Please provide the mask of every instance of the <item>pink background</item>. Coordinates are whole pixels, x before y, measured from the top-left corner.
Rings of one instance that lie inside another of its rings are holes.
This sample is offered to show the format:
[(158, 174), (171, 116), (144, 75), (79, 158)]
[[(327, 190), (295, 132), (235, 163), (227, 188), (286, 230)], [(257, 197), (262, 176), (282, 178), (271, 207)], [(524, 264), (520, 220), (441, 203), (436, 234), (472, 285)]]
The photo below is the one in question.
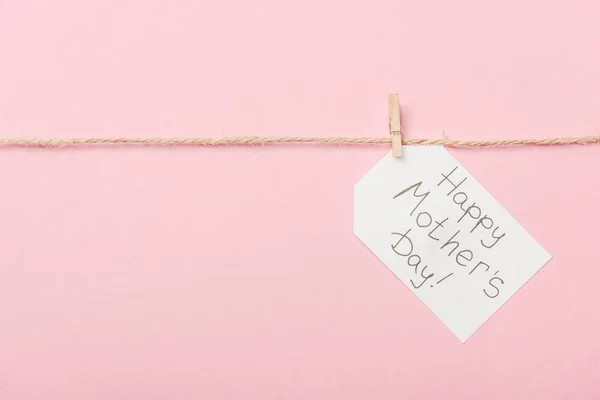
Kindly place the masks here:
[[(0, 161), (0, 399), (568, 399), (594, 399), (600, 397), (600, 181), (600, 146), (581, 147), (457, 150), (452, 153), (555, 258), (464, 345), (391, 274), (352, 233), (353, 186), (387, 151), (386, 147), (325, 147), (308, 145), (258, 148), (107, 148), (48, 150), (1, 149)], [(296, 135), (381, 137), (387, 135), (387, 93), (399, 91), (407, 137), (486, 139), (597, 135), (600, 127), (600, 3), (596, 0), (406, 0), (336, 1), (0, 0), (0, 133), (2, 137)]]

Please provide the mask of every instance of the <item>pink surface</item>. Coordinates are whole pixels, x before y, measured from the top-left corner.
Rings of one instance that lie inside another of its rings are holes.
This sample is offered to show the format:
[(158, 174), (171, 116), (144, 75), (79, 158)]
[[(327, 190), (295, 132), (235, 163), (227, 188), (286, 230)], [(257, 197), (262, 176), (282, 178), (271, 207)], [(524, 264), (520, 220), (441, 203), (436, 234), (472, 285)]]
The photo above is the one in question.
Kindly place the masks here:
[[(452, 151), (455, 156), (555, 258), (464, 345), (389, 272), (352, 233), (353, 185), (386, 153), (383, 147), (280, 146), (265, 148), (237, 148), (0, 150), (0, 399), (533, 399), (600, 398), (600, 245), (600, 146)], [(599, 134), (600, 119), (600, 59), (598, 49), (600, 2), (593, 0), (422, 1), (418, 0), (339, 2), (112, 0), (0, 0), (0, 136), (194, 136), (249, 135), (386, 136), (388, 92), (400, 92), (406, 136), (437, 138), (445, 134), (458, 139), (495, 139)]]

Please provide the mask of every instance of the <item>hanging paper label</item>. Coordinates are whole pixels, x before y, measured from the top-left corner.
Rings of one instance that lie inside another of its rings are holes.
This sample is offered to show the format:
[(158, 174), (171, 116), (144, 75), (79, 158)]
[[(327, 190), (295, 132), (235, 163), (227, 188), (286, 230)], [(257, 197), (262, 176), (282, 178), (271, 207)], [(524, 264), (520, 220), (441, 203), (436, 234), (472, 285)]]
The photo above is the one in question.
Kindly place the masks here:
[(464, 342), (537, 272), (551, 257), (528, 233), (465, 169), (446, 149), (440, 146), (405, 146), (402, 158), (394, 158), (389, 152), (355, 187), (354, 232), (384, 264), (463, 342)]

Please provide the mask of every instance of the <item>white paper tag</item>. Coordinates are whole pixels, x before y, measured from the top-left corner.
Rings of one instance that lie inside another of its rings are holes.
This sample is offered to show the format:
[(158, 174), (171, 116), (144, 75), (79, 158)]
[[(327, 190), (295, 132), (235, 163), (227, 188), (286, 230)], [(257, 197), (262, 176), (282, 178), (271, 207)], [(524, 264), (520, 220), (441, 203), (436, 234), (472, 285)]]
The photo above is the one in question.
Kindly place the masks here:
[(402, 158), (393, 158), (390, 151), (355, 187), (354, 232), (372, 251), (463, 343), (548, 261), (551, 257), (514, 219), (465, 169), (446, 149), (440, 146), (404, 146)]

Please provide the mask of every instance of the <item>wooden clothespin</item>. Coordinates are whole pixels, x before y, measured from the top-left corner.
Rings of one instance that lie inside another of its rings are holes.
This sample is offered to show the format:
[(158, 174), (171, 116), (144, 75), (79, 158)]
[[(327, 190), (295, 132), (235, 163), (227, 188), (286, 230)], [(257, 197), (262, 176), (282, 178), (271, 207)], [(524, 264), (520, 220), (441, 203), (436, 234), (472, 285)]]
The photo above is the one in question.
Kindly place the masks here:
[(388, 98), (389, 112), (389, 128), (391, 136), (392, 144), (392, 153), (393, 157), (402, 157), (402, 129), (400, 119), (400, 114), (399, 97), (397, 93), (393, 94), (389, 94)]

